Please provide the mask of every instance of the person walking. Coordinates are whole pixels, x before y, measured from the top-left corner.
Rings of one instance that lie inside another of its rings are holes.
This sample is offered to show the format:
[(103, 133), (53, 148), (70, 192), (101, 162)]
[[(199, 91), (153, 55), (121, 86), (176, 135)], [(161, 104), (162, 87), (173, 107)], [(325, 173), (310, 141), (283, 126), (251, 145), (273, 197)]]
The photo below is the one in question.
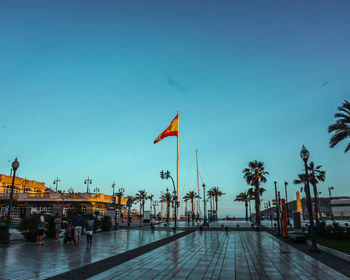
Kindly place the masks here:
[(84, 217), (82, 216), (80, 210), (74, 218), (73, 220), (74, 234), (75, 244), (77, 247), (80, 243), (80, 238), (82, 233), (82, 229), (85, 223)]
[(92, 237), (94, 228), (94, 222), (93, 215), (91, 214), (89, 214), (87, 218), (87, 220), (85, 224), (85, 231), (87, 239), (87, 248), (91, 248), (92, 241)]
[(55, 240), (57, 241), (59, 237), (59, 235), (61, 231), (61, 227), (62, 219), (60, 213), (56, 213), (55, 220), (54, 219), (55, 225)]
[(45, 220), (45, 215), (46, 215), (45, 211), (42, 211), (40, 216), (39, 219), (38, 227), (37, 240), (37, 246), (43, 246), (43, 244), (42, 240), (45, 229), (45, 226), (48, 224)]

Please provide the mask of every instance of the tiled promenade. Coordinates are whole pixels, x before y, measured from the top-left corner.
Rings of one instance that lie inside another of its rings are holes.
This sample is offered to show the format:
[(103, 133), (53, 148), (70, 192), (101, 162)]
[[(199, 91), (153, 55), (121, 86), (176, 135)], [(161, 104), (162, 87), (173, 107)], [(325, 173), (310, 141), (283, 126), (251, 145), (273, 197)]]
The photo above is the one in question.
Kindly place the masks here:
[(0, 279), (41, 279), (71, 270), (109, 257), (141, 246), (166, 237), (172, 235), (172, 232), (160, 231), (153, 232), (138, 230), (120, 230), (110, 232), (98, 233), (93, 236), (93, 244), (91, 249), (86, 249), (86, 240), (84, 235), (82, 243), (79, 247), (72, 244), (63, 244), (63, 240), (55, 241), (48, 241), (44, 247), (38, 247), (33, 243), (23, 242), (18, 244), (14, 244), (9, 247), (0, 247)]
[(109, 279), (233, 279), (320, 279), (348, 279), (348, 278), (320, 262), (277, 239), (266, 232), (222, 232), (209, 231), (205, 232), (195, 232), (125, 263), (90, 278), (90, 280)]

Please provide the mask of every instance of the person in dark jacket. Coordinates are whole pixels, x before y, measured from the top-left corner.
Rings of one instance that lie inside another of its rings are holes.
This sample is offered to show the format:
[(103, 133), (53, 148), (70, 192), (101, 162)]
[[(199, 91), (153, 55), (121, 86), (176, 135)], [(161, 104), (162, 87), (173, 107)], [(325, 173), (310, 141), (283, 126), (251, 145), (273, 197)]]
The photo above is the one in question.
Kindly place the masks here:
[(85, 225), (85, 221), (83, 215), (82, 217), (81, 212), (77, 212), (79, 213), (74, 217), (73, 221), (74, 233), (75, 244), (77, 247), (80, 243), (80, 239), (82, 232), (83, 226)]
[(87, 239), (87, 248), (91, 248), (92, 241), (92, 237), (94, 229), (94, 222), (93, 215), (91, 214), (89, 214), (87, 218), (87, 220), (85, 226), (85, 231)]

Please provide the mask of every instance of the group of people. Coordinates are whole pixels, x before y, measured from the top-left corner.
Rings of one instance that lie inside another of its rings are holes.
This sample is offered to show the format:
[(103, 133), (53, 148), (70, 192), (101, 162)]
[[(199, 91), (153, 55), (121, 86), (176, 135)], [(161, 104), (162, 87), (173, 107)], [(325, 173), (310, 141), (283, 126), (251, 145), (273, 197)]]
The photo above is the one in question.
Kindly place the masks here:
[[(81, 212), (79, 212), (74, 216), (72, 224), (74, 236), (74, 244), (79, 247), (81, 236), (85, 233), (87, 240), (87, 247), (91, 249), (93, 230), (94, 232), (94, 220), (92, 214), (87, 215), (86, 219), (83, 217)], [(43, 242), (42, 240), (46, 227), (48, 223), (45, 219), (46, 212), (42, 211), (39, 218), (37, 236), (37, 246), (43, 246)], [(55, 228), (55, 240), (58, 241), (61, 230), (62, 222), (62, 217), (60, 213), (57, 213), (54, 218)]]

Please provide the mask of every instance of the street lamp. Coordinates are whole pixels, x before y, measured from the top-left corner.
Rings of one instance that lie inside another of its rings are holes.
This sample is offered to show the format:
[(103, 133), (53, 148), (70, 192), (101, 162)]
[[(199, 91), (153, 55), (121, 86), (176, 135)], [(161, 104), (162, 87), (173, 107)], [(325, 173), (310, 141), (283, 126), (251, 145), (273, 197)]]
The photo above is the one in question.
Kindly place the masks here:
[(11, 188), (10, 197), (8, 212), (7, 219), (7, 230), (9, 233), (10, 219), (11, 211), (12, 207), (13, 193), (15, 178), (16, 170), (18, 169), (19, 165), (19, 163), (16, 158), (12, 163), (13, 175)]
[(169, 206), (170, 206), (169, 203), (168, 199), (169, 195), (169, 190), (170, 189), (166, 188), (166, 197), (167, 209), (167, 213), (166, 222), (168, 225), (169, 219), (169, 209), (170, 211)]
[(58, 190), (58, 184), (61, 180), (57, 177), (53, 182), (53, 183), (56, 187), (56, 194)]
[(205, 185), (204, 182), (202, 186), (203, 188), (203, 195), (204, 211), (204, 220), (203, 225), (207, 225), (207, 218), (206, 211), (207, 213), (206, 208), (206, 199), (205, 197), (206, 193), (205, 189)]
[(156, 208), (158, 205), (158, 201), (155, 200), (153, 203), (154, 212), (154, 216), (155, 222), (157, 220), (156, 215)]
[[(175, 212), (175, 230), (177, 226), (177, 213), (178, 201), (177, 192), (176, 190), (174, 181), (171, 175), (170, 176), (170, 171), (166, 171), (166, 172), (162, 170), (160, 173), (160, 178), (163, 179), (167, 179), (171, 178), (173, 185), (174, 190), (173, 192), (174, 196), (173, 196)], [(167, 218), (167, 223), (168, 221), (168, 216)], [(168, 194), (168, 191), (167, 192)]]
[(331, 194), (331, 190), (334, 190), (334, 187), (328, 187), (329, 195), (329, 206), (332, 220), (334, 220), (333, 212), (332, 209), (331, 200), (332, 196)]
[(304, 161), (305, 171), (305, 176), (306, 182), (305, 187), (305, 191), (307, 202), (307, 206), (309, 214), (310, 225), (309, 228), (311, 237), (312, 245), (311, 251), (315, 252), (319, 252), (319, 249), (317, 248), (316, 241), (316, 237), (313, 218), (312, 205), (310, 191), (309, 179), (308, 170), (308, 166), (307, 162), (309, 158), (309, 151), (305, 148), (304, 144), (303, 146), (300, 155), (303, 161)]
[(113, 195), (112, 195), (114, 198), (115, 194), (114, 190), (115, 186), (115, 183), (113, 181), (112, 187), (113, 191)]
[(88, 178), (84, 180), (84, 184), (88, 185), (87, 186), (87, 193), (89, 193), (89, 184), (92, 184), (92, 178), (91, 180), (88, 176)]
[[(118, 197), (118, 208), (120, 212), (120, 214), (122, 218), (122, 223), (123, 221), (123, 219), (121, 205), (121, 196), (122, 198), (124, 191), (125, 193), (125, 189), (123, 187), (119, 187), (119, 188), (116, 194)], [(117, 222), (117, 212), (115, 209), (115, 228), (116, 230)], [(114, 188), (113, 189), (114, 191)]]
[(100, 192), (100, 190), (97, 186), (96, 188), (93, 189), (95, 190), (93, 190), (96, 194)]
[(287, 188), (288, 182), (285, 181), (284, 183), (285, 187), (285, 192), (286, 200), (285, 204), (286, 202), (285, 206), (286, 204), (286, 211), (288, 223), (289, 225), (288, 210), (288, 201), (287, 192)]
[(278, 229), (277, 235), (279, 236), (281, 235), (280, 222), (279, 216), (280, 212), (279, 205), (279, 199), (277, 189), (277, 183), (276, 181), (274, 182), (275, 188), (275, 196), (276, 200), (275, 204), (276, 208), (276, 218)]

